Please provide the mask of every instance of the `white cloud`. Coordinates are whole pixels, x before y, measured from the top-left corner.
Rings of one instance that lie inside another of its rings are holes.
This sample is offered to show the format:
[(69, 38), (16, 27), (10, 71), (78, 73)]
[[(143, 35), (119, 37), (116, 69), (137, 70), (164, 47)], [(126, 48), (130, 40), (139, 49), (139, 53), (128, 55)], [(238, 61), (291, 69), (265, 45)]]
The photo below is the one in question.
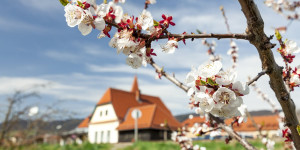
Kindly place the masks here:
[(49, 80), (41, 78), (36, 78), (30, 77), (32, 78), (24, 77), (0, 77), (0, 82), (2, 83), (0, 86), (0, 94), (3, 95), (9, 95), (15, 92), (16, 91), (37, 91), (41, 94), (50, 95), (56, 97), (57, 99), (68, 100), (68, 99), (83, 100), (94, 101), (97, 95), (95, 89), (87, 88), (89, 87), (79, 86), (68, 85), (61, 83), (57, 82), (53, 80)]
[(138, 69), (134, 69), (127, 65), (123, 64), (108, 65), (104, 66), (91, 64), (87, 64), (87, 69), (92, 72), (105, 73), (129, 73), (134, 74), (132, 73), (137, 73), (150, 76), (154, 76), (154, 69), (153, 69), (142, 67)]

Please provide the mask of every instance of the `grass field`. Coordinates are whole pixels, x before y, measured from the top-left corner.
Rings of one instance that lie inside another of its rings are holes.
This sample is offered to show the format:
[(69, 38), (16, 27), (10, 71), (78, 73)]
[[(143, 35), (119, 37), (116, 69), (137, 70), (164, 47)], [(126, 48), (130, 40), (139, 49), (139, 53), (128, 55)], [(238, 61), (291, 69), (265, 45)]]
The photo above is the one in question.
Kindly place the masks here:
[[(67, 145), (63, 146), (55, 145), (42, 144), (27, 146), (22, 147), (6, 148), (0, 148), (0, 150), (109, 150), (114, 148), (114, 144), (95, 144), (85, 143), (81, 145), (72, 144), (74, 145)], [(117, 150), (180, 150), (180, 148), (178, 144), (171, 141), (167, 141), (169, 142), (139, 142), (126, 147), (120, 148)], [(225, 142), (223, 141), (198, 141), (194, 142), (194, 144), (198, 144), (200, 146), (206, 147), (207, 150), (242, 150), (244, 149), (241, 144), (235, 141), (231, 141), (229, 144), (225, 144)], [(257, 149), (265, 148), (265, 146), (259, 141), (253, 141), (255, 140), (249, 142), (254, 145)], [(275, 150), (279, 150), (283, 149), (283, 143), (277, 142), (275, 145)]]
[[(180, 150), (179, 146), (175, 143), (170, 141), (171, 142), (140, 142), (131, 146), (127, 147), (121, 150)], [(239, 143), (235, 141), (232, 141), (228, 144), (227, 144), (223, 141), (197, 141), (193, 143), (196, 144), (197, 144), (201, 147), (206, 147), (207, 150), (242, 150), (244, 149), (242, 145)], [(265, 146), (259, 141), (250, 141), (251, 145), (252, 144), (258, 149), (264, 148), (265, 150)], [(277, 142), (275, 145), (275, 150), (282, 150), (283, 148), (283, 143), (281, 143)]]

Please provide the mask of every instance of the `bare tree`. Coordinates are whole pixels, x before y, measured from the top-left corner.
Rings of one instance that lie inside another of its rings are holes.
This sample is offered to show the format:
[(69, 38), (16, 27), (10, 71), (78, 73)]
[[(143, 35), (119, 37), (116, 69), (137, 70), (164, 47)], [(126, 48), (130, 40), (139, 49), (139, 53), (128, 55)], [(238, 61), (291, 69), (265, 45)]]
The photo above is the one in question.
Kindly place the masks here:
[(9, 134), (11, 130), (21, 118), (22, 116), (26, 115), (26, 114), (30, 108), (29, 106), (26, 107), (20, 110), (16, 110), (16, 106), (22, 103), (25, 99), (33, 97), (38, 97), (38, 94), (35, 92), (26, 93), (22, 91), (16, 91), (11, 97), (7, 98), (8, 106), (6, 113), (5, 111), (5, 116), (4, 120), (1, 125), (0, 136), (0, 144), (2, 145), (5, 139), (7, 140)]

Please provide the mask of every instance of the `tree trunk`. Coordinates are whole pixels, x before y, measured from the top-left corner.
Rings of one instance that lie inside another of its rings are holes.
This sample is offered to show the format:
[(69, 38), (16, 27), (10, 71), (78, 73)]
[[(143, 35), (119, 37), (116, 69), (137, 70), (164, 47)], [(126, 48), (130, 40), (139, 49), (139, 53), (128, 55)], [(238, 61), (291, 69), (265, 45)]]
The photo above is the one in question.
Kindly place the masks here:
[(282, 75), (282, 68), (275, 62), (273, 54), (271, 50), (274, 44), (270, 43), (270, 38), (267, 37), (264, 32), (264, 23), (259, 11), (256, 5), (253, 0), (239, 0), (243, 12), (247, 20), (247, 28), (246, 32), (249, 36), (249, 42), (256, 47), (259, 54), (262, 65), (262, 70), (266, 69), (267, 73), (270, 78), (270, 86), (275, 93), (276, 97), (280, 104), (285, 115), (286, 120), (286, 124), (290, 129), (292, 133), (292, 139), (296, 148), (296, 149), (300, 149), (300, 137), (298, 132), (296, 128), (299, 123), (295, 110), (295, 105), (293, 101), (290, 97), (290, 95), (286, 88)]

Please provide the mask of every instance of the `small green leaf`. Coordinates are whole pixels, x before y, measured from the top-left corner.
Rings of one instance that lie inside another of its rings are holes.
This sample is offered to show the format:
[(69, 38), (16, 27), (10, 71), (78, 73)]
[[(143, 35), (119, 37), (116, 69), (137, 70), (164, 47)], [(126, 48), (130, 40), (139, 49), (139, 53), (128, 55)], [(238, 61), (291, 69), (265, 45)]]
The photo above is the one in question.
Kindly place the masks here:
[(160, 23), (155, 20), (153, 20), (153, 24), (154, 26), (158, 26), (159, 24)]
[(296, 128), (299, 135), (300, 135), (300, 125), (297, 125), (297, 128)]
[(202, 34), (202, 32), (198, 29), (195, 31), (199, 34)]
[(62, 5), (65, 6), (70, 2), (67, 0), (59, 0)]
[(211, 78), (207, 78), (207, 83), (212, 86), (216, 85), (215, 80), (214, 82)]
[(77, 1), (78, 5), (81, 7), (84, 5), (79, 1)]
[(275, 30), (275, 35), (277, 39), (277, 40), (281, 40), (282, 38), (282, 37), (279, 31), (277, 30)]
[(200, 80), (200, 84), (202, 85), (206, 85), (208, 83), (202, 80)]

